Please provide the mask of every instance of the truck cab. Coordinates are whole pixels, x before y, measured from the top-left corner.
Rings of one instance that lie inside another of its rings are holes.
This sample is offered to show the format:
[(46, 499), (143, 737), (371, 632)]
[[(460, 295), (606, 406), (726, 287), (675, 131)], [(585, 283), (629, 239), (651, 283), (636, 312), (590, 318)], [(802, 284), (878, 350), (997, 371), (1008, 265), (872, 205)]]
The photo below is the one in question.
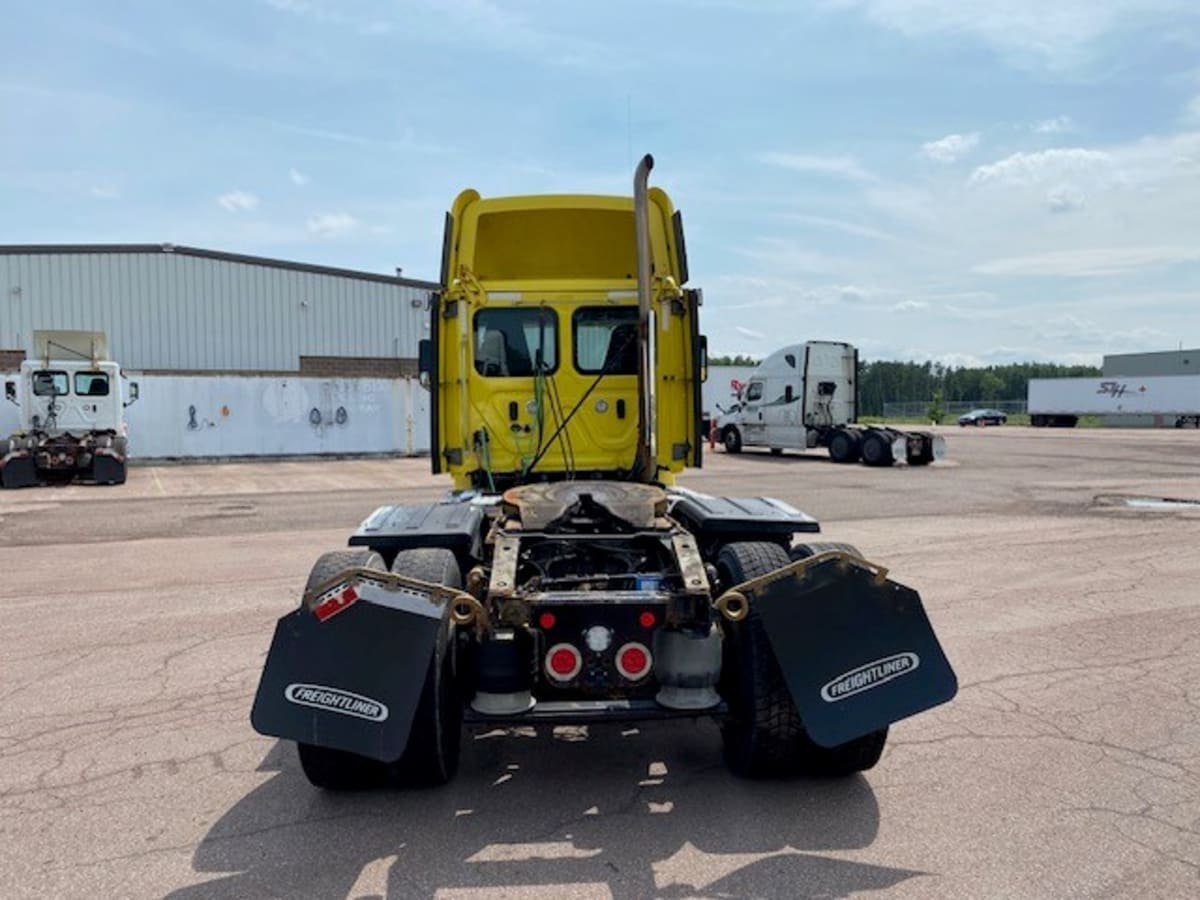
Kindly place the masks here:
[[(701, 293), (684, 288), (688, 275), (681, 220), (664, 191), (648, 191), (650, 267), (650, 383), (643, 392), (639, 376), (639, 307), (633, 201), (622, 197), (563, 195), (482, 199), (474, 189), (461, 192), (446, 219), (442, 278), (446, 289), (432, 302), (431, 338), (422, 353), (435, 407), (433, 469), (453, 475), (456, 487), (497, 489), (530, 481), (585, 477), (669, 481), (687, 465), (700, 465), (699, 403), (704, 347), (697, 325)], [(648, 464), (637, 457), (639, 421), (646, 418), (654, 451)]]
[(0, 439), (0, 486), (9, 488), (80, 477), (102, 483), (121, 483), (125, 480), (127, 443), (124, 409), (138, 397), (138, 385), (125, 379), (118, 364), (104, 358), (107, 354), (103, 335), (87, 332), (38, 332), (34, 332), (39, 355), (22, 363), (17, 378), (5, 381), (5, 397), (20, 408), (20, 429), (10, 437)]
[(738, 394), (738, 402), (717, 420), (717, 429), (726, 451), (737, 454), (745, 447), (768, 447), (773, 453), (827, 446), (834, 462), (862, 462), (874, 466), (887, 466), (899, 461), (921, 466), (944, 456), (944, 439), (930, 433), (858, 425), (857, 350), (847, 342), (811, 341), (777, 349), (758, 365)]

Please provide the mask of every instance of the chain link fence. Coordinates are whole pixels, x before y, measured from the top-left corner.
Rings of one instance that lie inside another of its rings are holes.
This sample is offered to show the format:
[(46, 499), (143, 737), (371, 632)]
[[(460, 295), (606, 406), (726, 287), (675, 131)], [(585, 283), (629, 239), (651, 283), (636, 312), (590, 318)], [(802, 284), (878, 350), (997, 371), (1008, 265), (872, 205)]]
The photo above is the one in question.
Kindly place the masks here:
[[(1027, 402), (1023, 400), (1006, 400), (1004, 401), (942, 401), (941, 407), (947, 419), (954, 418), (972, 410), (981, 408), (996, 409), (1009, 414), (1018, 414), (1027, 412)], [(933, 400), (920, 401), (884, 402), (883, 415), (884, 419), (898, 419), (927, 418)]]

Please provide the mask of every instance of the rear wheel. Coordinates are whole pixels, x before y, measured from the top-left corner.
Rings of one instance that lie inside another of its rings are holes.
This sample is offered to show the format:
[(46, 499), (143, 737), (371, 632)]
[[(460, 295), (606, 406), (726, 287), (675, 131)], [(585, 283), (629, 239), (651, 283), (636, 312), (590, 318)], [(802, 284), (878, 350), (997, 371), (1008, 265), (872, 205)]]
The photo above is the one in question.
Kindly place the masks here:
[[(338, 791), (361, 790), (382, 786), (388, 780), (390, 768), (387, 763), (341, 750), (302, 743), (297, 745), (301, 767), (309, 782), (319, 788)], [(380, 555), (368, 550), (330, 552), (323, 554), (312, 568), (305, 586), (305, 592), (324, 584), (346, 569), (360, 567), (385, 571), (386, 567)]]
[(842, 551), (863, 559), (863, 554), (852, 544), (841, 542), (816, 542), (797, 544), (792, 546), (789, 551), (791, 562), (809, 558), (830, 551)]
[(885, 435), (878, 431), (869, 431), (862, 440), (862, 460), (867, 466), (879, 467), (890, 466), (893, 462), (890, 445)]
[[(888, 730), (884, 729), (833, 748), (821, 748), (808, 737), (790, 695), (759, 614), (752, 604), (747, 618), (738, 623), (725, 623), (722, 675), (722, 692), (729, 706), (729, 716), (722, 727), (724, 755), (731, 770), (742, 777), (761, 778), (802, 774), (832, 776), (846, 775), (871, 768), (880, 758)], [(723, 546), (717, 557), (717, 573), (726, 588), (789, 564), (789, 553), (776, 543), (741, 542)]]
[[(431, 660), (404, 754), (396, 768), (400, 782), (414, 786), (433, 786), (448, 783), (457, 772), (460, 753), (463, 709), (461, 693), (456, 685), (454, 660), (449, 624), (444, 622)], [(418, 548), (399, 552), (391, 567), (392, 573), (457, 588), (462, 586), (461, 572), (454, 553), (444, 548)]]
[(740, 433), (736, 427), (731, 426), (726, 428), (722, 434), (722, 440), (726, 451), (735, 454), (741, 452), (742, 448), (742, 439)]
[(851, 463), (857, 461), (861, 452), (860, 443), (856, 434), (840, 428), (831, 436), (829, 444), (829, 453), (832, 460), (837, 463)]

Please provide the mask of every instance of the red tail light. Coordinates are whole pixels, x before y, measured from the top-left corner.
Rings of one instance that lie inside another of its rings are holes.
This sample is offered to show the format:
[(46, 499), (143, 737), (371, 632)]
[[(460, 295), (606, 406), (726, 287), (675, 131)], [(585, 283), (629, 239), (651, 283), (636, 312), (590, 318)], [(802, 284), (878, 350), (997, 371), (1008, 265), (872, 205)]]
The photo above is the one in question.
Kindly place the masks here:
[(580, 653), (573, 645), (561, 643), (551, 647), (546, 654), (544, 667), (547, 675), (552, 679), (559, 682), (568, 682), (578, 675), (582, 667), (582, 658)]
[(616, 666), (619, 673), (628, 680), (633, 681), (640, 680), (648, 675), (652, 667), (652, 656), (650, 651), (645, 645), (635, 642), (631, 642), (623, 645), (618, 651), (616, 657)]
[(556, 625), (556, 617), (554, 613), (546, 611), (540, 614), (538, 621), (539, 627), (544, 630), (550, 630)]
[(653, 611), (647, 610), (641, 613), (639, 617), (639, 624), (644, 628), (653, 628), (656, 623), (656, 617)]

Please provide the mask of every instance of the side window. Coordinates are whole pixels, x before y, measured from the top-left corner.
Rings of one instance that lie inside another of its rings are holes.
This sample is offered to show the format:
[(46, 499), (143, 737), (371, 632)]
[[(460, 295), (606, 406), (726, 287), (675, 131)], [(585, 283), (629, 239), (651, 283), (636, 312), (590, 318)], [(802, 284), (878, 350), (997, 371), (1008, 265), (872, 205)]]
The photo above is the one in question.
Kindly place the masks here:
[(747, 389), (746, 400), (750, 402), (761, 400), (763, 393), (763, 382), (751, 382), (751, 383)]
[(540, 360), (543, 372), (550, 373), (557, 369), (557, 316), (553, 311), (543, 307), (523, 308), (484, 309), (476, 313), (474, 321), (474, 367), (479, 374), (489, 377), (529, 377), (533, 375)]
[(796, 357), (792, 354), (785, 354), (785, 360), (789, 367), (796, 369)]
[(33, 393), (37, 396), (62, 396), (69, 393), (69, 386), (67, 373), (61, 371), (43, 370), (33, 372), (32, 381)]
[(76, 372), (74, 379), (74, 387), (76, 396), (101, 397), (109, 395), (110, 387), (108, 375), (102, 372)]
[(585, 374), (636, 375), (638, 364), (637, 324), (638, 314), (637, 307), (588, 307), (577, 310), (573, 317), (573, 341), (574, 363), (577, 370)]

